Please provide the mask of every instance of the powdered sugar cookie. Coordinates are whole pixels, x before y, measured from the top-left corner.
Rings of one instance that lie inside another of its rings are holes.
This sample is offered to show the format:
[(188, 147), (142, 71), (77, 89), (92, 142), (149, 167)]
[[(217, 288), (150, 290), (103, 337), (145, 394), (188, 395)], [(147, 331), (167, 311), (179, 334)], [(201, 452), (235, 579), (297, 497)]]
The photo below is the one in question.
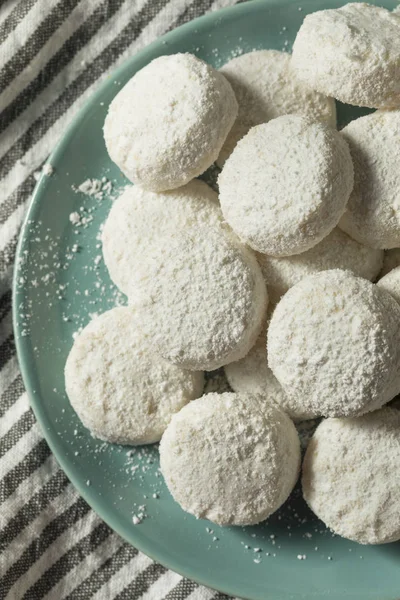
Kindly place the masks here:
[(393, 269), (400, 266), (400, 248), (393, 248), (395, 249), (388, 250), (384, 253), (384, 257), (383, 266), (380, 276), (382, 277), (388, 273)]
[(169, 363), (156, 355), (146, 339), (140, 332), (137, 316), (131, 307), (113, 308), (88, 324), (76, 339), (66, 362), (65, 373), (66, 390), (71, 403), (84, 425), (97, 437), (107, 441), (124, 444), (147, 444), (159, 441), (173, 414), (179, 411), (186, 403), (202, 395), (204, 380), (203, 373), (184, 370)]
[(277, 405), (292, 418), (297, 421), (305, 419), (313, 418), (306, 413), (302, 414), (297, 410), (294, 415), (291, 412), (291, 403), (282, 387), (272, 372), (268, 365), (266, 342), (266, 332), (263, 332), (259, 337), (256, 343), (245, 357), (224, 367), (226, 377), (232, 389), (237, 393), (258, 395), (266, 402)]
[(311, 275), (293, 286), (283, 297), (273, 313), (268, 331), (268, 361), (271, 369), (285, 390), (291, 402), (290, 409), (293, 415), (297, 410), (317, 416), (355, 416), (377, 409), (394, 397), (400, 391), (400, 307), (388, 294), (375, 285), (346, 271), (330, 270)]
[(177, 233), (173, 238), (160, 239), (158, 244), (159, 254), (151, 264), (143, 264), (143, 275), (136, 291), (130, 298), (140, 313), (141, 327), (151, 340), (158, 352), (168, 360), (185, 368), (200, 370), (212, 370), (243, 357), (255, 343), (262, 326), (267, 304), (267, 295), (262, 273), (254, 255), (230, 234), (216, 228), (198, 227)]
[(219, 177), (220, 201), (224, 217), (236, 233), (255, 250), (274, 256), (287, 256), (303, 252), (316, 245), (336, 226), (344, 210), (353, 185), (353, 169), (349, 149), (339, 133), (325, 125), (297, 115), (286, 115), (254, 128), (240, 141), (227, 161)]
[(400, 304), (400, 267), (397, 267), (388, 273), (377, 282), (377, 285), (381, 288), (385, 290)]
[(336, 108), (334, 100), (316, 92), (299, 80), (291, 67), (291, 54), (274, 50), (260, 50), (244, 54), (233, 59), (223, 66), (220, 70), (230, 83), (235, 93), (239, 108), (239, 114), (223, 146), (217, 161), (218, 165), (222, 166), (240, 139), (253, 127), (285, 114), (296, 113), (318, 120), (324, 121), (332, 127), (336, 127)]
[(217, 195), (210, 187), (200, 180), (193, 180), (188, 184), (171, 192), (157, 193), (144, 190), (137, 186), (128, 187), (113, 204), (102, 233), (102, 240), (104, 260), (112, 280), (127, 295), (135, 289), (137, 277), (141, 272), (141, 266), (152, 254), (154, 247), (162, 236), (185, 228), (199, 225), (212, 226), (220, 226), (223, 218), (219, 207)]
[(374, 248), (394, 248), (400, 245), (400, 111), (379, 111), (353, 121), (341, 131), (349, 145), (353, 160), (355, 177), (354, 188), (345, 212), (339, 224), (342, 229), (359, 242)]
[(351, 271), (355, 274), (373, 281), (378, 275), (383, 265), (383, 251), (370, 248), (358, 243), (338, 228), (336, 228), (318, 244), (309, 250), (299, 255), (277, 258), (262, 254), (257, 255), (267, 286), (270, 302), (277, 303), (281, 297), (288, 289), (307, 276), (320, 271), (338, 268)]
[(304, 498), (318, 517), (337, 534), (362, 544), (380, 544), (400, 540), (400, 514), (398, 508), (398, 500), (400, 492), (400, 474), (398, 474), (400, 461), (400, 412), (389, 407), (358, 418), (325, 419), (318, 427), (308, 446), (303, 465), (302, 485)]
[(171, 494), (184, 510), (198, 517), (223, 525), (246, 525), (255, 524), (265, 519), (282, 505), (294, 487), (298, 474), (300, 455), (299, 439), (293, 423), (283, 412), (276, 407), (264, 403), (252, 395), (224, 394), (209, 394), (191, 403), (174, 416), (161, 441), (160, 448), (160, 459), (161, 469)]
[(110, 157), (130, 180), (144, 188), (154, 191), (162, 191), (179, 187), (202, 173), (216, 160), (223, 143), (237, 116), (238, 107), (233, 90), (223, 75), (193, 55), (185, 53), (158, 57), (134, 75), (111, 103), (104, 127), (104, 137)]
[(292, 64), (299, 78), (312, 88), (346, 103), (374, 108), (392, 108), (400, 105), (399, 73), (400, 69), (400, 22), (397, 16), (385, 9), (364, 3), (351, 3), (337, 9), (319, 11), (306, 16), (294, 42)]

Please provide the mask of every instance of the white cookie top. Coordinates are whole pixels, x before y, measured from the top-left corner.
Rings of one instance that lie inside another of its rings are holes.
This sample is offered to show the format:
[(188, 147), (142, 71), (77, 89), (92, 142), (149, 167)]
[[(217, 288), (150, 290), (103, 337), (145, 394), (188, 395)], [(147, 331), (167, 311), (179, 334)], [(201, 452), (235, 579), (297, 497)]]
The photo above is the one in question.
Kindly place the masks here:
[(308, 446), (303, 465), (302, 485), (304, 498), (318, 517), (337, 534), (362, 544), (380, 544), (400, 540), (400, 513), (398, 507), (400, 491), (400, 412), (389, 407), (358, 418), (325, 419), (318, 427)]
[(171, 192), (157, 193), (144, 190), (137, 186), (128, 187), (113, 204), (102, 231), (103, 256), (111, 278), (118, 287), (129, 296), (130, 290), (135, 290), (137, 277), (146, 261), (151, 260), (152, 253), (159, 242), (159, 238), (175, 231), (194, 226), (220, 226), (223, 219), (219, 206), (217, 195), (210, 187), (200, 180), (193, 180), (188, 184)]
[(228, 133), (236, 118), (238, 109), (232, 88), (222, 74), (191, 54), (176, 54), (156, 58), (132, 77), (111, 103), (104, 126), (104, 137), (110, 157), (130, 180), (146, 189), (160, 191), (177, 188), (204, 172), (216, 159)]
[(316, 245), (336, 226), (344, 210), (353, 185), (353, 169), (349, 149), (339, 133), (325, 125), (297, 115), (286, 115), (255, 127), (240, 141), (227, 161), (219, 177), (220, 201), (224, 217), (237, 234), (256, 251), (276, 256), (287, 256), (303, 252)]
[(393, 398), (400, 391), (400, 307), (388, 294), (375, 285), (346, 271), (332, 270), (318, 273), (305, 278), (290, 289), (279, 302), (273, 314), (268, 331), (268, 361), (270, 367), (291, 400), (291, 412), (295, 415), (297, 410), (318, 416), (356, 416), (378, 408)]
[(400, 265), (392, 270), (383, 277), (376, 284), (381, 288), (385, 290), (400, 304)]
[(253, 126), (265, 123), (272, 119), (286, 114), (295, 113), (326, 122), (336, 128), (336, 108), (334, 100), (313, 90), (299, 80), (291, 67), (291, 54), (274, 50), (260, 50), (244, 54), (233, 59), (223, 66), (220, 70), (228, 80), (234, 90), (239, 107), (238, 117), (223, 146), (217, 162), (221, 167), (233, 150), (237, 143)]
[(320, 271), (338, 268), (351, 271), (356, 275), (372, 280), (376, 278), (382, 268), (383, 260), (383, 251), (369, 248), (355, 241), (337, 227), (331, 233), (315, 246), (307, 251), (295, 256), (277, 258), (262, 254), (256, 254), (267, 284), (267, 289), (271, 303), (276, 303), (285, 292), (291, 287), (307, 276)]
[(397, 16), (383, 8), (364, 3), (351, 3), (339, 8), (320, 11), (307, 15), (297, 35), (293, 48), (293, 67), (300, 79), (313, 88), (346, 103), (374, 108), (392, 108), (400, 105), (399, 67), (400, 63), (400, 21)]
[(267, 305), (267, 293), (261, 270), (254, 255), (231, 234), (218, 228), (196, 227), (159, 239), (157, 258), (154, 253), (152, 262), (143, 266), (142, 277), (130, 299), (140, 313), (140, 325), (160, 354), (170, 361), (183, 367), (198, 370), (212, 370), (243, 357), (256, 341), (261, 328)]
[(282, 505), (294, 487), (298, 474), (300, 455), (299, 439), (294, 425), (282, 411), (271, 405), (267, 405), (251, 395), (226, 394), (209, 394), (188, 405), (173, 418), (160, 443), (160, 460), (161, 468), (170, 492), (183, 509), (199, 518), (207, 519), (221, 525), (246, 525), (255, 524), (265, 519)]
[(140, 332), (137, 316), (132, 308), (120, 307), (108, 311), (89, 323), (76, 339), (66, 362), (65, 373), (66, 390), (72, 405), (84, 425), (97, 437), (107, 441), (123, 444), (147, 444), (159, 441), (173, 414), (177, 412), (189, 401), (199, 397), (203, 392), (204, 378), (202, 372), (187, 371), (171, 364), (156, 355), (146, 339)]
[(400, 111), (379, 111), (353, 121), (341, 131), (349, 145), (354, 165), (354, 187), (346, 210), (339, 224), (342, 229), (359, 242), (375, 248), (393, 248), (400, 247)]

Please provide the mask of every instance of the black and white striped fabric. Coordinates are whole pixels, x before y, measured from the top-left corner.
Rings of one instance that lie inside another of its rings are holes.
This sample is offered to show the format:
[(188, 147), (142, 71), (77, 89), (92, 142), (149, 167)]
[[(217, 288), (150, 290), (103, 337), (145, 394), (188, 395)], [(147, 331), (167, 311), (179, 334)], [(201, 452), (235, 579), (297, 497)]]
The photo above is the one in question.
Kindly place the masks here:
[(108, 528), (79, 496), (53, 458), (31, 411), (18, 368), (12, 329), (10, 283), (19, 229), (35, 185), (35, 176), (74, 115), (104, 77), (136, 51), (167, 31), (208, 11), (232, 4), (236, 0), (0, 0), (0, 600), (7, 600), (115, 600), (184, 600), (222, 599), (223, 595), (201, 587), (158, 565), (126, 543)]

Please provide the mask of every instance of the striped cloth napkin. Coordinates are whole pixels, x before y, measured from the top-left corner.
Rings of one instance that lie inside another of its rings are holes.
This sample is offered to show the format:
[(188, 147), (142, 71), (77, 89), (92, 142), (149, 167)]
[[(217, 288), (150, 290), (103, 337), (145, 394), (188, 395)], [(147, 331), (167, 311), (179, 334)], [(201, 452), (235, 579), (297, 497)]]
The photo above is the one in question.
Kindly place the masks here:
[(36, 182), (35, 177), (72, 118), (102, 79), (131, 55), (163, 33), (208, 11), (232, 4), (236, 0), (0, 0), (0, 600), (89, 600), (163, 600), (205, 600), (228, 598), (187, 580), (157, 564), (127, 544), (103, 523), (77, 493), (52, 456), (32, 413), (18, 368), (12, 329), (10, 284), (17, 241), (21, 223)]

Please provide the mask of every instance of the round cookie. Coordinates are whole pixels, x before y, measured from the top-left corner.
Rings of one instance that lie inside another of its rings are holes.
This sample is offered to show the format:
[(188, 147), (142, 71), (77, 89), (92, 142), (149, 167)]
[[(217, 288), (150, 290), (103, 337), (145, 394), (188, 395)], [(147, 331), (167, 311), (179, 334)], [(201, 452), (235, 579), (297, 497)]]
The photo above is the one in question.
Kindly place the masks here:
[(282, 387), (269, 367), (267, 359), (266, 338), (266, 332), (263, 332), (259, 337), (256, 343), (245, 357), (224, 367), (227, 380), (232, 389), (237, 393), (259, 395), (266, 401), (277, 405), (295, 421), (311, 418), (307, 413), (302, 414), (297, 411), (293, 414), (291, 412), (291, 403)]
[(396, 267), (396, 268), (392, 270), (378, 281), (377, 284), (379, 287), (385, 290), (400, 304), (400, 267)]
[(119, 307), (106, 312), (89, 323), (75, 340), (65, 365), (65, 378), (66, 390), (72, 406), (85, 426), (97, 437), (110, 442), (124, 444), (149, 444), (159, 441), (172, 416), (190, 401), (201, 396), (204, 384), (204, 373), (187, 371), (171, 364), (156, 355), (146, 339), (140, 332), (138, 320), (134, 310), (128, 307)]
[(220, 202), (225, 219), (242, 240), (257, 251), (274, 256), (287, 256), (303, 252), (316, 245), (336, 226), (344, 210), (353, 185), (353, 169), (349, 149), (339, 133), (323, 124), (298, 115), (286, 115), (255, 127), (240, 141), (227, 161), (219, 177)]
[(297, 480), (300, 458), (300, 446), (296, 429), (288, 417), (279, 408), (263, 403), (256, 396), (225, 393), (221, 394), (209, 394), (191, 403), (174, 416), (160, 443), (160, 466), (170, 492), (183, 509), (199, 518), (207, 519), (220, 525), (250, 525), (263, 521), (283, 504), (292, 490)]
[(186, 53), (158, 57), (134, 75), (111, 102), (104, 126), (104, 137), (110, 157), (130, 180), (148, 190), (163, 191), (180, 187), (205, 171), (217, 158), (223, 143), (237, 116), (238, 108), (233, 90), (223, 75), (193, 55)]
[(230, 233), (217, 228), (195, 227), (158, 240), (158, 257), (154, 253), (152, 263), (145, 262), (142, 266), (142, 278), (130, 300), (140, 313), (140, 326), (151, 340), (157, 352), (170, 361), (185, 368), (197, 370), (212, 370), (241, 358), (250, 350), (259, 335), (266, 311), (268, 298), (263, 277), (255, 256)]
[(232, 86), (239, 106), (238, 116), (224, 144), (216, 163), (221, 167), (232, 152), (237, 143), (252, 127), (266, 122), (277, 117), (287, 114), (295, 113), (304, 115), (316, 120), (321, 120), (336, 128), (336, 110), (335, 101), (311, 89), (298, 79), (291, 67), (291, 54), (274, 50), (260, 50), (244, 54), (233, 59), (224, 65), (220, 70)]
[(384, 257), (383, 266), (380, 275), (382, 277), (388, 273), (393, 269), (400, 266), (400, 248), (393, 248), (395, 249), (388, 250), (384, 253)]
[(146, 257), (150, 257), (161, 236), (186, 228), (196, 226), (220, 226), (223, 219), (216, 194), (210, 187), (200, 180), (194, 180), (183, 187), (168, 192), (156, 193), (144, 190), (137, 186), (129, 186), (113, 204), (102, 231), (102, 243), (104, 260), (112, 280), (127, 296), (135, 287), (137, 274), (141, 272), (141, 265)]
[(273, 313), (268, 331), (268, 364), (289, 397), (291, 414), (306, 412), (311, 415), (329, 417), (356, 416), (377, 409), (394, 397), (400, 391), (400, 307), (389, 295), (374, 284), (347, 271), (331, 270), (311, 275), (293, 286), (283, 297)]
[(349, 145), (354, 165), (354, 187), (345, 212), (339, 224), (342, 229), (359, 242), (374, 248), (390, 249), (400, 247), (400, 111), (379, 111), (353, 121), (341, 131)]
[(400, 478), (398, 474), (400, 461), (400, 412), (389, 407), (358, 418), (325, 419), (318, 427), (308, 446), (303, 465), (302, 484), (304, 497), (309, 506), (322, 521), (337, 534), (361, 544), (379, 544), (393, 542), (400, 539), (400, 514), (398, 508), (398, 500), (400, 492)]
[(398, 84), (400, 59), (400, 21), (397, 16), (385, 9), (364, 3), (351, 3), (337, 9), (319, 11), (306, 16), (294, 42), (292, 64), (299, 78), (312, 88), (346, 103), (374, 108), (392, 108), (400, 105), (400, 88)]
[(320, 271), (338, 268), (351, 271), (356, 275), (373, 281), (378, 275), (382, 267), (383, 261), (383, 251), (366, 247), (351, 238), (339, 228), (334, 228), (331, 233), (315, 246), (309, 250), (299, 255), (278, 258), (262, 254), (257, 255), (267, 286), (270, 302), (276, 304), (286, 291), (305, 277)]

